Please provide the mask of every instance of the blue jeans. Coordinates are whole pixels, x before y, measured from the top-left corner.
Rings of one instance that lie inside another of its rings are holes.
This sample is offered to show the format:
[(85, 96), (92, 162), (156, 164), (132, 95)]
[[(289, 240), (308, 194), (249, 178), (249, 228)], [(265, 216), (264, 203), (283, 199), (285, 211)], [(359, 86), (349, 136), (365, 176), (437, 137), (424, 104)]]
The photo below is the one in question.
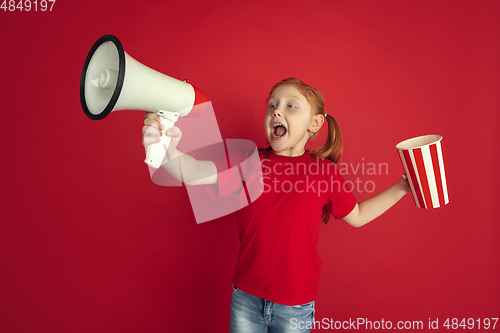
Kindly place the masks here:
[(314, 301), (301, 305), (291, 306), (274, 303), (247, 293), (233, 286), (230, 321), (230, 333), (300, 333), (309, 333), (314, 323)]

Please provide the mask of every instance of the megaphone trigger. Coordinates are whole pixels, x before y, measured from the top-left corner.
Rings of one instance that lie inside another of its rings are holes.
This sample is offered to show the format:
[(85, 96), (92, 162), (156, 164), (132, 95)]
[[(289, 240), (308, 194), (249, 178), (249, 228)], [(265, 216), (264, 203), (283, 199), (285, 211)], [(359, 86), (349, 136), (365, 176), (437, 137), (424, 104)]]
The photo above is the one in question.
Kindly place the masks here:
[(160, 129), (162, 134), (160, 138), (160, 142), (154, 144), (148, 145), (146, 152), (146, 156), (145, 163), (154, 168), (159, 168), (167, 152), (172, 138), (166, 135), (166, 131), (174, 126), (179, 117), (179, 113), (174, 113), (160, 110), (160, 111), (155, 112), (160, 118), (160, 123), (164, 129)]

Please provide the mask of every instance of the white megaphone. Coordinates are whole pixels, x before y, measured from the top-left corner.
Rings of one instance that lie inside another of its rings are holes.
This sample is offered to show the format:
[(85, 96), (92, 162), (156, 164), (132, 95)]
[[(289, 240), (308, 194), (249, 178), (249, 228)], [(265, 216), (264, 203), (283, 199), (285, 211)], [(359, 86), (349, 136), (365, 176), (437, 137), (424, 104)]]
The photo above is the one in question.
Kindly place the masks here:
[(181, 81), (158, 72), (142, 64), (131, 57), (125, 52), (120, 41), (114, 35), (104, 35), (96, 41), (89, 52), (85, 61), (80, 82), (80, 99), (84, 112), (90, 119), (97, 120), (104, 119), (111, 111), (128, 110), (139, 110), (157, 113), (161, 119), (161, 123), (166, 128), (162, 131), (161, 142), (147, 146), (145, 163), (154, 168), (159, 168), (172, 138), (165, 135), (167, 129), (173, 127), (179, 116), (196, 116), (203, 112), (208, 101), (206, 94), (186, 81)]

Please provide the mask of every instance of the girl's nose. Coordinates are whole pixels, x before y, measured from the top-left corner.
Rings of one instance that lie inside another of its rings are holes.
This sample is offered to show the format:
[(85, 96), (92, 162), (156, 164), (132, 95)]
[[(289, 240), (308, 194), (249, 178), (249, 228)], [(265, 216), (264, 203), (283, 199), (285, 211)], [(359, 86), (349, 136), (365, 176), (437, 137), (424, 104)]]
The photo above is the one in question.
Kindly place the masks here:
[(280, 116), (278, 117), (282, 117), (282, 112), (280, 108), (278, 107), (277, 106), (274, 110), (273, 115), (273, 117)]

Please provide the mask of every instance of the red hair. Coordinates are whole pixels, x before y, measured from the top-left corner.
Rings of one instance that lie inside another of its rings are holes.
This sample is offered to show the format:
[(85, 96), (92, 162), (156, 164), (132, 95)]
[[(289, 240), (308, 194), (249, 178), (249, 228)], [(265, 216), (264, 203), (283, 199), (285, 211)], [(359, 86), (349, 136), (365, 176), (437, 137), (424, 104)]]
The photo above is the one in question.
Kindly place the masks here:
[[(295, 87), (308, 101), (312, 108), (312, 112), (316, 115), (320, 114), (325, 117), (328, 124), (328, 133), (327, 138), (323, 145), (316, 149), (310, 150), (309, 153), (312, 157), (319, 158), (325, 158), (335, 163), (337, 163), (341, 157), (343, 149), (342, 139), (339, 125), (331, 115), (325, 113), (324, 99), (320, 91), (308, 85), (296, 78), (287, 78), (275, 84), (271, 91), (270, 96), (275, 89), (280, 86), (287, 85)], [(331, 210), (325, 205), (322, 211), (322, 216), (321, 220), (325, 223), (327, 223), (331, 214)], [(311, 139), (315, 137), (319, 131), (311, 135)]]

